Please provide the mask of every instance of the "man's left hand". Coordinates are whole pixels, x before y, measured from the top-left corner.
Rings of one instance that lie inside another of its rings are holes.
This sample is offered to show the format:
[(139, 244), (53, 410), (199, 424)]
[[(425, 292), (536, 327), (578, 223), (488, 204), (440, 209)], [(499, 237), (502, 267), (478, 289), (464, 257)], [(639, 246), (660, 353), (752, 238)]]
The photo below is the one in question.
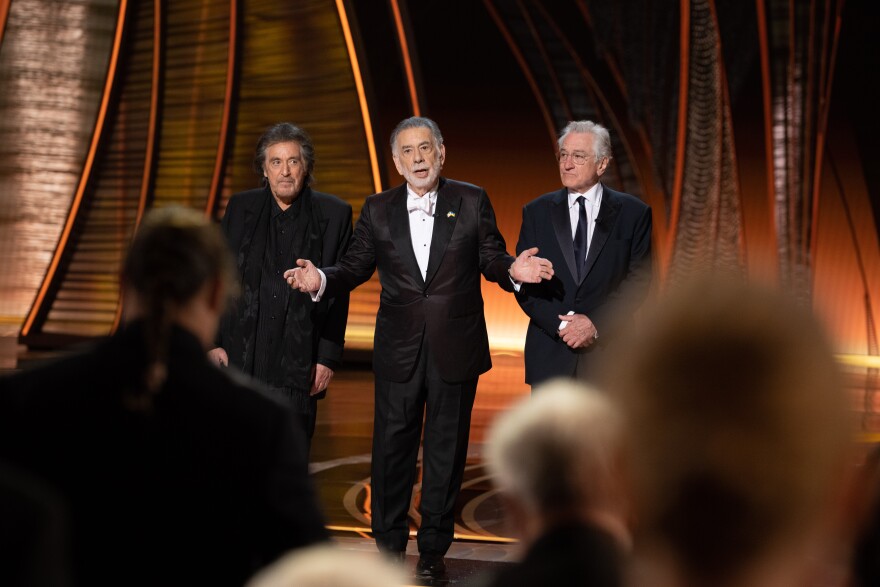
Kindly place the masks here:
[(315, 395), (327, 389), (331, 380), (334, 375), (334, 371), (325, 365), (319, 364), (313, 365), (312, 374), (312, 384), (310, 392), (310, 395)]
[(510, 275), (515, 281), (525, 283), (538, 283), (543, 280), (548, 280), (552, 278), (554, 274), (552, 263), (549, 260), (535, 256), (538, 251), (537, 246), (524, 251), (519, 255), (511, 266), (509, 271)]
[(559, 331), (559, 336), (569, 347), (574, 349), (581, 348), (586, 348), (595, 342), (597, 334), (597, 329), (590, 319), (586, 315), (580, 314), (573, 314), (571, 315), (558, 315), (560, 321), (567, 323), (567, 326)]

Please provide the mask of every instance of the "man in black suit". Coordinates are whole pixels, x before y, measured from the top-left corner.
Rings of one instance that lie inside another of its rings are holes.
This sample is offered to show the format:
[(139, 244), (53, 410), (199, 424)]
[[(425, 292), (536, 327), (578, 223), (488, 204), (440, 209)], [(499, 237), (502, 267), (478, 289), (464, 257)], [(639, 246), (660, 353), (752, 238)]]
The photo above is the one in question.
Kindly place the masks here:
[(305, 294), (291, 291), (283, 279), (283, 272), (299, 258), (309, 258), (324, 264), (334, 264), (346, 249), (352, 233), (352, 207), (338, 197), (312, 190), (315, 148), (306, 132), (291, 123), (279, 123), (268, 129), (258, 140), (254, 162), (255, 171), (263, 177), (264, 187), (233, 195), (227, 206), (222, 225), (237, 262), (242, 291), (222, 321), (216, 348), (211, 351), (212, 359), (223, 365), (230, 364), (267, 385), (271, 391), (301, 414), (310, 439), (314, 432), (317, 398), (323, 397), (335, 371), (341, 363), (349, 301), (347, 292), (313, 305)]
[(345, 293), (369, 279), (377, 267), (382, 288), (374, 338), (375, 406), (372, 470), (372, 529), (378, 548), (396, 558), (404, 555), (409, 533), (407, 514), (414, 482), (423, 416), (425, 420), (422, 487), (418, 574), (428, 577), (441, 576), (445, 569), (443, 558), (453, 539), (454, 511), (466, 461), (470, 418), (479, 376), (491, 367), (481, 288), (481, 275), (512, 292), (514, 281), (535, 282), (552, 277), (552, 266), (530, 248), (515, 259), (508, 255), (486, 192), (480, 187), (439, 176), (446, 155), (440, 130), (430, 118), (413, 117), (400, 122), (391, 135), (392, 159), (407, 183), (366, 198), (348, 253), (334, 266), (319, 271), (311, 261), (298, 260), (298, 267), (285, 273), (292, 287), (315, 293), (314, 300)]
[(526, 382), (533, 386), (556, 375), (594, 379), (606, 345), (616, 339), (644, 298), (650, 285), (652, 271), (651, 250), (651, 209), (636, 197), (612, 190), (599, 181), (611, 159), (610, 137), (606, 128), (589, 121), (574, 121), (564, 127), (558, 142), (558, 160), (563, 189), (543, 195), (524, 206), (517, 251), (538, 247), (556, 269), (554, 279), (537, 284), (524, 284), (517, 294), (518, 303), (530, 318), (525, 345)]
[(132, 244), (124, 266), (125, 324), (117, 333), (92, 348), (36, 369), (0, 379), (0, 458), (43, 480), (64, 498), (69, 520), (74, 585), (242, 585), (253, 573), (289, 549), (327, 539), (316, 497), (309, 482), (303, 433), (289, 410), (242, 378), (220, 369), (207, 358), (234, 274), (234, 264), (220, 230), (197, 212), (168, 206), (147, 215)]

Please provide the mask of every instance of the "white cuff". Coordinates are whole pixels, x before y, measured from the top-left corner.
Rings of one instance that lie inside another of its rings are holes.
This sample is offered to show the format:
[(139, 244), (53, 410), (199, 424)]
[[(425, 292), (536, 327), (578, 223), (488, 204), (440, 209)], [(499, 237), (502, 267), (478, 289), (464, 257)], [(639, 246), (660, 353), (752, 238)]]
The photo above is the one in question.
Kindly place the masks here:
[(317, 292), (310, 292), (311, 297), (313, 302), (319, 302), (324, 294), (326, 288), (327, 280), (325, 273), (321, 269), (317, 269), (318, 272), (321, 278), (321, 284)]

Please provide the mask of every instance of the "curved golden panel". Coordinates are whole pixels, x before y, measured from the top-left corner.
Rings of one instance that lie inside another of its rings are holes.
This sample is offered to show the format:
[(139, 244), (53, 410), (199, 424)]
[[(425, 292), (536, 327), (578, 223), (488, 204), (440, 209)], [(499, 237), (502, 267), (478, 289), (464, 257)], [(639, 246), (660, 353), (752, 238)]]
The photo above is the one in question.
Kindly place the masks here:
[(16, 0), (10, 4), (0, 54), (0, 208), (0, 255), (5, 269), (0, 273), (0, 316), (11, 322), (21, 323), (36, 295), (44, 295), (40, 287), (47, 270), (57, 262), (55, 251), (60, 238), (69, 232), (65, 225), (84, 165), (88, 163), (90, 143), (99, 109), (115, 32), (117, 2), (108, 0), (69, 3), (40, 0)]
[[(351, 203), (357, 215), (365, 197), (375, 192), (372, 164), (350, 57), (337, 11), (332, 3), (315, 1), (268, 3), (251, 0), (242, 2), (242, 39), (237, 112), (223, 193), (222, 209), (232, 193), (260, 185), (260, 179), (252, 169), (254, 147), (259, 136), (270, 125), (280, 121), (288, 121), (301, 125), (312, 137), (316, 150), (315, 189), (335, 194)], [(351, 345), (371, 345), (375, 313), (378, 303), (378, 281), (375, 279), (352, 293), (347, 341)]]

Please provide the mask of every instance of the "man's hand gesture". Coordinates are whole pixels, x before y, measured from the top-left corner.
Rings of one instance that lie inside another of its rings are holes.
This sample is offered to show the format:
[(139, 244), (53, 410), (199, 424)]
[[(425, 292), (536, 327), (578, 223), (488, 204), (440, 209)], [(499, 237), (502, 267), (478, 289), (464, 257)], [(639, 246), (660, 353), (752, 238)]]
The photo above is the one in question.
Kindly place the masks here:
[(285, 271), (284, 276), (291, 288), (306, 293), (312, 293), (316, 292), (320, 289), (322, 281), (318, 270), (312, 262), (306, 259), (299, 259), (296, 261), (297, 267)]
[(535, 256), (538, 251), (538, 247), (533, 247), (522, 252), (511, 266), (509, 270), (510, 275), (515, 281), (525, 283), (538, 283), (543, 280), (548, 280), (552, 278), (554, 274), (552, 264), (549, 260)]

